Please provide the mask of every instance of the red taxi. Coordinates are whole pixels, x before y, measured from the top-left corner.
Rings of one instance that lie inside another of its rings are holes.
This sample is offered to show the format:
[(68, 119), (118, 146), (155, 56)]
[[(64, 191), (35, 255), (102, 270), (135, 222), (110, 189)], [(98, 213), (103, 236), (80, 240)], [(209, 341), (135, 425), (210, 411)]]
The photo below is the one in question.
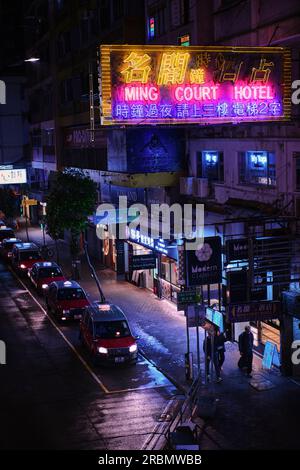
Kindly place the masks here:
[(37, 245), (33, 243), (16, 243), (13, 248), (12, 253), (12, 265), (14, 269), (22, 274), (22, 273), (26, 274), (31, 267), (37, 262), (41, 262), (44, 261), (42, 256)]
[(34, 264), (28, 272), (29, 277), (31, 282), (39, 292), (46, 292), (50, 284), (55, 281), (67, 281), (63, 274), (61, 268), (54, 262), (39, 262)]
[(2, 258), (6, 261), (7, 261), (11, 260), (13, 247), (16, 243), (20, 243), (23, 242), (19, 239), (15, 238), (5, 238), (0, 245), (0, 253)]
[(46, 294), (46, 304), (49, 313), (53, 313), (58, 320), (66, 321), (67, 320), (76, 320), (81, 319), (83, 312), (84, 314), (85, 307), (89, 305), (86, 293), (78, 283), (74, 281), (55, 281), (50, 284)]
[(92, 355), (94, 360), (104, 363), (118, 364), (127, 363), (136, 363), (138, 356), (138, 349), (136, 339), (132, 334), (127, 320), (124, 314), (120, 308), (112, 304), (94, 303), (87, 308), (80, 323), (80, 338), (82, 343), (89, 351)]

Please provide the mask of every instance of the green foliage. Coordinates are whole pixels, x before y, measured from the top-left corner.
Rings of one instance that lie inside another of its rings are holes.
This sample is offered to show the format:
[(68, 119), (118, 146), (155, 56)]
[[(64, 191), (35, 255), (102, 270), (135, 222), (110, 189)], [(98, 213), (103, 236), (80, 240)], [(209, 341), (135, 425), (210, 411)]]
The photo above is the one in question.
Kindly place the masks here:
[(71, 252), (74, 256), (78, 253), (79, 249), (78, 239), (81, 232), (83, 232), (86, 226), (88, 216), (94, 213), (97, 198), (96, 185), (82, 170), (70, 169), (58, 173), (54, 182), (47, 200), (47, 213), (46, 217), (47, 233), (55, 240), (59, 239), (64, 230), (70, 230), (71, 234)]
[(20, 211), (18, 202), (19, 202), (17, 197), (12, 189), (8, 188), (0, 188), (0, 211), (4, 214), (6, 218), (13, 218), (20, 214)]

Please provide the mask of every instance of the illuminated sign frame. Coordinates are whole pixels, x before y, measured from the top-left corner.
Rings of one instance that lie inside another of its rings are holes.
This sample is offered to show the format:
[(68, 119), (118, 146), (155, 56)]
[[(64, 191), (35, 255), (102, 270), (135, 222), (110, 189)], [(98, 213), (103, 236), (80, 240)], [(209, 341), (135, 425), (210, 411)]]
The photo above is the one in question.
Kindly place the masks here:
[(0, 169), (0, 186), (2, 185), (19, 184), (23, 184), (27, 183), (27, 174), (26, 169)]
[(291, 113), (291, 55), (289, 49), (280, 47), (189, 46), (132, 45), (101, 45), (100, 50), (100, 99), (101, 125), (192, 124), (205, 124), (251, 122), (286, 121), (290, 119)]

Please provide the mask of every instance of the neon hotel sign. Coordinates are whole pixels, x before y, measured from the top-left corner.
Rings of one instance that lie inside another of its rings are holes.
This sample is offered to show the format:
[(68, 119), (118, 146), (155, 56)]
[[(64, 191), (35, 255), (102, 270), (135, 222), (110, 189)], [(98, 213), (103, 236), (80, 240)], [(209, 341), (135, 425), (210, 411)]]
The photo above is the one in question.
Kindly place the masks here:
[(285, 120), (290, 119), (290, 92), (291, 88), (290, 63), (290, 54), (287, 49), (279, 47), (241, 47), (209, 46), (202, 47), (152, 46), (105, 45), (101, 48), (101, 86), (102, 98), (101, 102), (102, 124), (151, 124), (190, 123), (207, 124), (217, 122), (225, 122)]

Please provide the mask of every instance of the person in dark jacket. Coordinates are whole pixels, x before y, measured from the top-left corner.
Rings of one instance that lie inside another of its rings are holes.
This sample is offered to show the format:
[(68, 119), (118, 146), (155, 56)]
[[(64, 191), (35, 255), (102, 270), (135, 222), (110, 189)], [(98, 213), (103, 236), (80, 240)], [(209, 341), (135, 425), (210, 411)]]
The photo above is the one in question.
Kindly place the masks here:
[(215, 337), (216, 347), (218, 355), (218, 360), (220, 369), (222, 369), (225, 359), (225, 350), (226, 352), (225, 345), (226, 339), (224, 333), (223, 334), (217, 326), (216, 328), (216, 335)]
[(239, 344), (239, 349), (241, 357), (240, 361), (239, 362), (239, 367), (242, 368), (246, 367), (247, 369), (247, 373), (248, 377), (251, 377), (253, 357), (253, 347), (254, 337), (252, 333), (249, 325), (245, 327), (245, 331), (244, 332), (240, 334), (238, 342)]
[[(222, 380), (220, 373), (221, 370), (219, 362), (218, 350), (217, 349), (216, 336), (210, 332), (209, 332), (206, 338), (207, 339), (203, 341), (203, 350), (206, 355), (206, 366), (207, 376), (209, 380), (210, 364), (212, 359), (213, 363), (215, 369), (217, 380), (217, 382), (221, 382)], [(213, 342), (213, 347), (212, 345)]]

